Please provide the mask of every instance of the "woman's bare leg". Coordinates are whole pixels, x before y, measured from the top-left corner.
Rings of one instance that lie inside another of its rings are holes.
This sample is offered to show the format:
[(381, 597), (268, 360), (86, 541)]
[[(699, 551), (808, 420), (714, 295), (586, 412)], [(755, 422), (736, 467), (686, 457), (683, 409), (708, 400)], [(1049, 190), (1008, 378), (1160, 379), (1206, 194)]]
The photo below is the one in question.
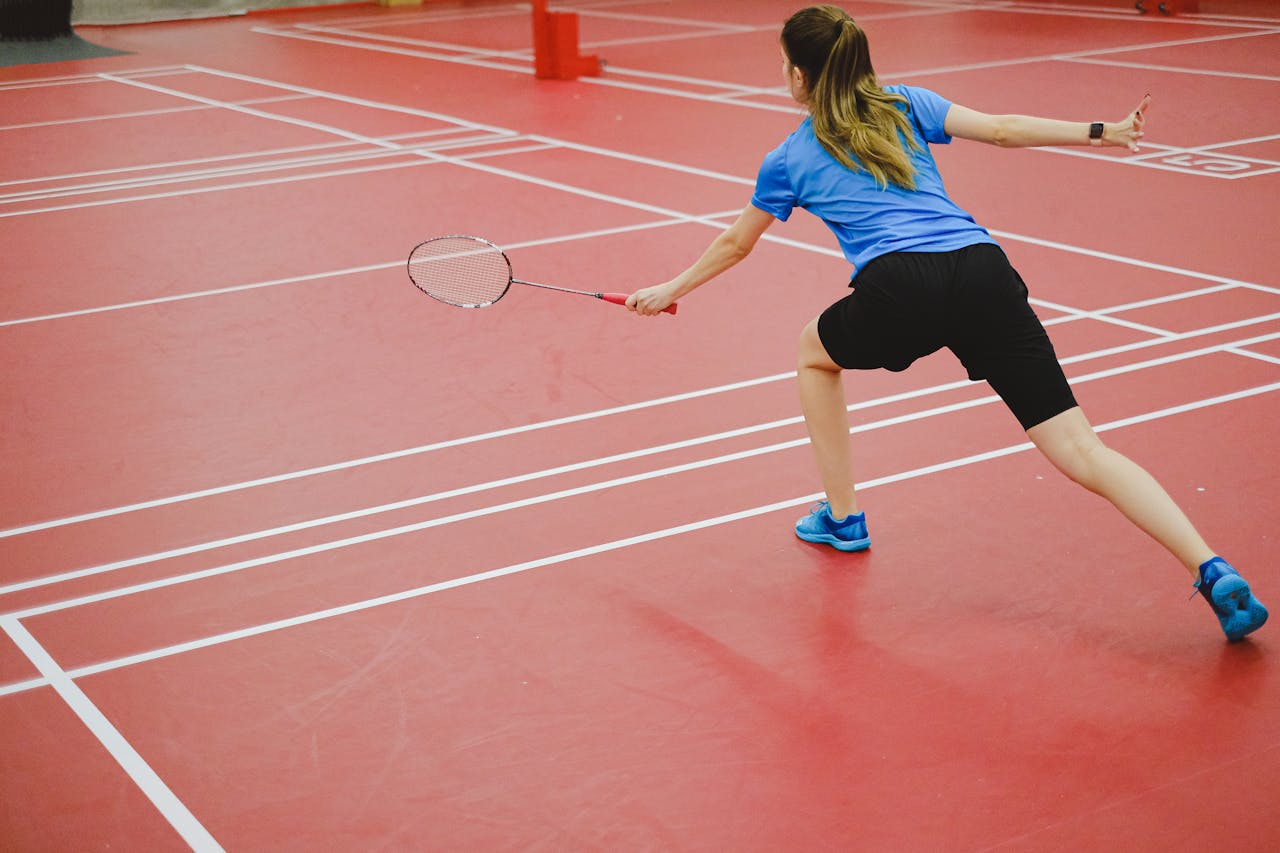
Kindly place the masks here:
[(830, 359), (818, 336), (816, 319), (803, 330), (800, 341), (797, 373), (801, 404), (824, 490), (827, 496), (832, 517), (838, 520), (859, 512), (854, 486), (852, 467), (848, 417), (842, 379), (842, 368)]
[(1096, 434), (1079, 407), (1075, 407), (1027, 430), (1027, 435), (1052, 464), (1072, 480), (1108, 500), (1132, 522), (1158, 542), (1180, 560), (1196, 580), (1200, 579), (1199, 566), (1215, 555), (1182, 511), (1158, 482), (1145, 470), (1123, 455), (1105, 446)]

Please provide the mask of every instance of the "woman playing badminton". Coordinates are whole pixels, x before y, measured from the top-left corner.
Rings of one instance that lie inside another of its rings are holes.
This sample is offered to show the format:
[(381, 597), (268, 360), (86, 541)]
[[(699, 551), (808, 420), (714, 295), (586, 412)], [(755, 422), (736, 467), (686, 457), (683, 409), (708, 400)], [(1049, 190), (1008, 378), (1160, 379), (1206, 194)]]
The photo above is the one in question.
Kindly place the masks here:
[(1024, 116), (982, 114), (919, 87), (878, 85), (863, 32), (843, 10), (833, 6), (814, 6), (793, 14), (781, 32), (783, 67), (791, 96), (810, 112), (799, 128), (764, 158), (750, 205), (689, 269), (666, 283), (633, 292), (625, 304), (639, 315), (653, 315), (743, 259), (768, 227), (801, 206), (823, 219), (856, 269), (851, 291), (803, 329), (799, 347), (798, 378), (802, 407), (827, 499), (796, 523), (796, 536), (847, 551), (863, 550), (871, 544), (854, 489), (842, 373), (846, 369), (905, 370), (914, 360), (946, 347), (959, 358), (972, 380), (985, 379), (1005, 402), (1036, 447), (1066, 476), (1106, 499), (1185, 564), (1231, 641), (1260, 628), (1268, 614), (1239, 573), (1211, 550), (1167, 493), (1144, 469), (1102, 443), (1077, 404), (1048, 337), (1028, 303), (1026, 287), (990, 234), (948, 198), (928, 147), (957, 137), (1007, 147), (1085, 144), (1138, 148), (1150, 96), (1121, 122), (1088, 124)]

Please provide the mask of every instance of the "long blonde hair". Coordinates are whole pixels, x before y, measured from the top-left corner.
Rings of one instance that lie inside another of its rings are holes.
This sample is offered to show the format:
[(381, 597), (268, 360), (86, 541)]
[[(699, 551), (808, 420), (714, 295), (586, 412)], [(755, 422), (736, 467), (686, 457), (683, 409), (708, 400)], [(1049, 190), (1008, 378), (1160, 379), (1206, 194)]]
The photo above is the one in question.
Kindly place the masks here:
[(905, 97), (886, 92), (879, 85), (870, 60), (867, 36), (844, 10), (831, 5), (811, 6), (792, 15), (782, 27), (781, 45), (789, 63), (802, 71), (809, 94), (809, 105), (815, 136), (827, 151), (850, 170), (866, 169), (882, 188), (890, 183), (913, 191), (915, 171), (903, 141), (914, 150), (919, 150), (908, 117), (897, 105), (909, 103)]

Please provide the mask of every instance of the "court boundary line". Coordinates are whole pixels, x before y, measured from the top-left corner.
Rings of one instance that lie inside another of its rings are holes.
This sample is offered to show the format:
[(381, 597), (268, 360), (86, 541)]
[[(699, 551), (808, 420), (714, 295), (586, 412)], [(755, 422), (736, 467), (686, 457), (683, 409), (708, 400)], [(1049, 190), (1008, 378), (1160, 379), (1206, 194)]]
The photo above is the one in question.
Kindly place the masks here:
[(1061, 61), (1074, 63), (1132, 68), (1173, 73), (1192, 74), (1254, 80), (1266, 82), (1280, 82), (1280, 75), (1265, 75), (1248, 72), (1234, 72), (1211, 69), (1170, 66), (1145, 63), (1124, 62), (1117, 60), (1105, 60), (1086, 57), (1065, 59)]
[(75, 715), (184, 841), (197, 853), (217, 853), (224, 850), (209, 832), (101, 710), (88, 697), (76, 682), (53, 658), (25, 626), (15, 619), (0, 617), (0, 626)]
[[(795, 376), (792, 370), (646, 400), (415, 446), (179, 494), (17, 526), (0, 530), (1, 539), (127, 514), (340, 471), (489, 440), (527, 433), (700, 398), (789, 379)], [(1280, 313), (1255, 317), (1181, 333), (1172, 333), (1064, 358), (1060, 362), (1065, 366), (1096, 358), (1102, 358), (1160, 345), (1264, 323), (1280, 318)], [(1080, 312), (1044, 321), (1046, 326), (1086, 319), (1099, 319), (1100, 312), (1132, 310), (1225, 291), (1236, 287), (1230, 283), (1187, 292), (1141, 300), (1091, 312)], [(975, 384), (964, 380), (854, 403), (847, 406), (848, 411), (905, 400), (924, 394), (940, 393)], [(625, 227), (627, 231), (686, 223), (662, 222), (646, 225)], [(540, 245), (557, 241), (545, 239), (522, 245)]]
[(338, 177), (404, 168), (431, 166), (433, 162), (424, 160), (411, 160), (403, 163), (382, 164), (358, 168), (326, 171), (278, 178), (239, 182), (202, 188), (190, 188), (186, 190), (161, 193), (152, 193), (124, 198), (84, 202), (76, 204), (58, 205), (21, 211), (0, 212), (0, 219), (55, 213), (73, 210), (157, 200), (161, 199), (200, 195), (216, 192), (228, 191), (334, 177)]
[[(1247, 140), (1221, 142), (1198, 146), (1181, 147), (1150, 143), (1144, 143), (1144, 153), (1116, 156), (1058, 146), (1046, 146), (1028, 149), (1089, 160), (1110, 162), (1201, 177), (1232, 181), (1258, 177), (1280, 171), (1280, 162), (1246, 155), (1218, 152), (1213, 149), (1249, 144), (1260, 141), (1267, 141), (1268, 137), (1255, 137)], [(1224, 171), (1207, 167), (1199, 168), (1169, 161), (1183, 154), (1214, 161), (1240, 164), (1241, 168)]]
[[(139, 176), (116, 181), (74, 185), (12, 193), (0, 194), (0, 204), (22, 204), (81, 195), (124, 193), (146, 188), (244, 177), (318, 167), (383, 160), (398, 157), (411, 157), (420, 151), (479, 146), (495, 146), (523, 140), (518, 137), (449, 138), (415, 144), (396, 149), (383, 149), (327, 152), (305, 157), (276, 160), (269, 160), (148, 176)], [(480, 157), (511, 153), (486, 151), (460, 157)], [(139, 199), (131, 197), (126, 199), (112, 199), (107, 203), (126, 203)], [(411, 165), (425, 165), (414, 159)], [(246, 183), (240, 183), (237, 188), (245, 188)], [(247, 186), (256, 185), (249, 181)]]
[[(190, 105), (108, 114), (98, 114), (75, 118), (53, 119), (44, 121), (7, 125), (0, 125), (0, 132), (4, 132), (76, 124), (85, 124), (100, 121), (113, 121), (125, 119), (157, 116), (178, 113), (188, 113), (212, 108), (204, 105)], [(301, 100), (312, 96), (293, 94), (259, 98), (245, 99), (234, 103), (250, 106), (259, 104)]]
[[(77, 679), (180, 654), (417, 598), (443, 591), (664, 539), (811, 503), (822, 498), (823, 494), (818, 492), (621, 539), (452, 579), (234, 630), (72, 669), (65, 672), (68, 679)], [(1279, 381), (1127, 417), (1095, 426), (1097, 432), (1102, 433), (1267, 394), (1280, 389)], [(1033, 449), (1034, 445), (1027, 441), (858, 483), (855, 487), (861, 491), (969, 466)], [(0, 687), (0, 696), (46, 686), (34, 678)], [(0, 624), (9, 624), (50, 610), (32, 610), (18, 611), (0, 616)], [(68, 609), (93, 602), (86, 602), (58, 609)]]
[[(431, 503), (689, 448), (800, 424), (804, 418), (794, 416), (772, 421), (510, 477), (381, 505), (337, 514), (29, 580), (3, 586), (2, 595), (216, 550), (222, 548), (406, 509)], [(425, 520), (260, 557), (121, 587), (113, 594), (101, 592), (66, 600), (72, 602), (105, 600), (269, 565), (285, 560), (417, 532), (505, 512), (794, 449), (810, 443), (807, 436), (644, 471)], [(1117, 366), (1070, 378), (1073, 386), (1227, 352), (1232, 348), (1280, 339), (1277, 332)], [(849, 426), (851, 436), (1000, 402), (998, 394), (990, 393), (961, 401)], [(933, 395), (932, 389), (919, 389), (881, 401), (873, 401), (847, 407), (848, 412)], [(45, 605), (4, 613), (21, 618), (67, 608)], [(949, 384), (952, 389), (975, 385), (965, 380)], [(1091, 359), (1077, 358), (1075, 363)]]
[[(133, 308), (150, 306), (305, 282), (402, 267), (406, 264), (405, 258), (397, 260), (300, 275), (192, 292), (43, 315), (0, 321), (0, 328), (85, 316)], [(664, 227), (699, 223), (691, 220), (665, 217), (660, 219), (555, 237), (508, 243), (505, 248), (511, 250)], [(735, 210), (727, 213), (710, 213), (703, 216), (723, 219), (739, 213)]]
[[(29, 78), (6, 81), (0, 81), (0, 92), (33, 88), (51, 88), (63, 85), (103, 82), (96, 73), (87, 73), (83, 73), (40, 78)], [(162, 76), (182, 73), (185, 68), (181, 64), (171, 66), (160, 66), (138, 69), (123, 69), (115, 73), (121, 75), (129, 75), (144, 78), (148, 76)]]
[[(0, 188), (22, 184), (42, 183), (148, 171), (243, 159), (339, 148), (354, 148), (363, 144), (347, 140), (296, 146), (290, 146), (183, 160), (154, 162), (146, 164), (66, 173), (30, 178), (0, 181)], [(388, 141), (397, 141), (419, 137), (421, 133), (393, 134), (381, 138)]]

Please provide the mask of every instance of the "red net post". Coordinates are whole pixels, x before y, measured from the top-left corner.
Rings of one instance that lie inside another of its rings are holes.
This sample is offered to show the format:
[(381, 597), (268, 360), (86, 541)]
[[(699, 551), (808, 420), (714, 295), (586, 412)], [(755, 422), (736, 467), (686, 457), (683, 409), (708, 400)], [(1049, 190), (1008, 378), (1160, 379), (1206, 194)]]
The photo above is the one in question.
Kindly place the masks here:
[(576, 13), (555, 12), (547, 11), (547, 0), (533, 0), (533, 20), (535, 76), (540, 79), (574, 79), (580, 76), (598, 76), (601, 72), (601, 63), (596, 56), (581, 56), (578, 51), (578, 17)]

